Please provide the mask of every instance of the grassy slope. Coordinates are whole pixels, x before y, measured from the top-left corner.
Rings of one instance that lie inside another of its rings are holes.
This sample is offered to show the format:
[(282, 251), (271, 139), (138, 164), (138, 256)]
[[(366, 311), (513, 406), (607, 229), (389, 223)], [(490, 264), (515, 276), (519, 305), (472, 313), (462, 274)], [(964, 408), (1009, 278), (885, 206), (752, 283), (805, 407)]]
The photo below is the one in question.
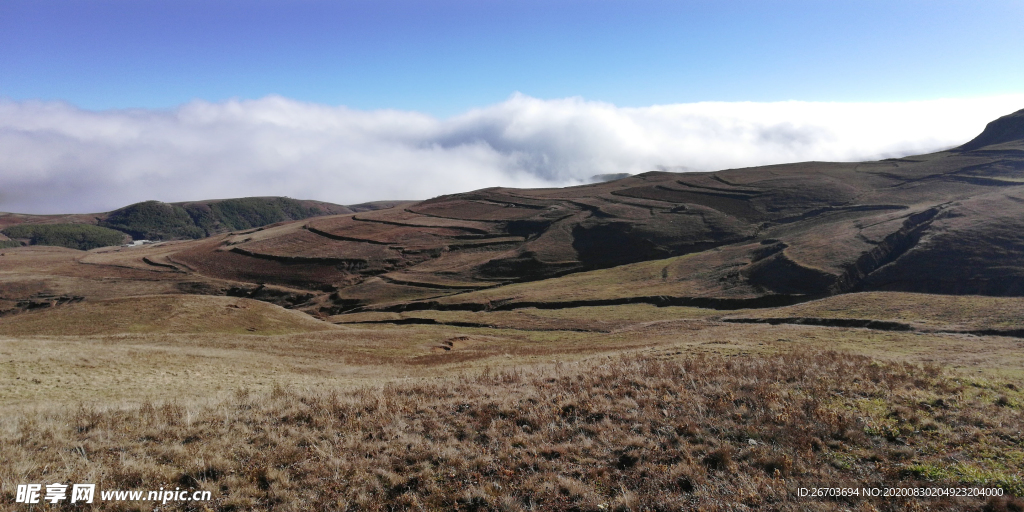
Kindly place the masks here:
[(1024, 327), (1024, 298), (1010, 297), (958, 296), (891, 292), (870, 292), (841, 295), (791, 306), (745, 312), (735, 318), (811, 318), (866, 319), (901, 322), (924, 329), (962, 330), (1017, 329)]
[[(663, 317), (677, 308), (633, 310), (641, 305), (561, 311), (521, 311), (540, 323), (549, 312), (582, 319), (577, 327), (586, 327), (588, 322), (612, 322), (587, 331), (550, 330), (550, 324), (497, 327), (456, 327), (445, 325), (345, 325), (326, 330), (262, 336), (248, 331), (192, 334), (133, 333), (86, 336), (0, 336), (0, 406), (40, 405), (81, 402), (114, 404), (149, 399), (194, 399), (220, 395), (242, 386), (265, 391), (276, 383), (306, 388), (349, 386), (355, 383), (372, 384), (479, 372), (483, 367), (525, 367), (557, 361), (574, 361), (632, 350), (668, 358), (684, 354), (769, 354), (834, 349), (887, 361), (938, 364), (978, 378), (1024, 380), (1024, 355), (1016, 337), (970, 336), (792, 325), (736, 324), (703, 320), (690, 315), (708, 310), (683, 311), (677, 319)], [(72, 306), (59, 306), (51, 310), (19, 315), (23, 318), (57, 313)], [(20, 316), (0, 317), (0, 327)], [(471, 320), (487, 323), (487, 318), (475, 313)], [(511, 321), (500, 315), (491, 323), (498, 324)]]
[(623, 265), (611, 268), (571, 274), (566, 276), (538, 281), (508, 285), (493, 289), (470, 292), (439, 299), (443, 303), (485, 303), (489, 301), (534, 302), (563, 302), (581, 300), (595, 300), (657, 295), (679, 295), (690, 296), (699, 295), (700, 289), (692, 289), (674, 279), (664, 278), (665, 270), (688, 259), (692, 259), (695, 254), (673, 258)]
[[(200, 406), (148, 404), (120, 411), (84, 407), (57, 413), (34, 412), (3, 424), (0, 457), (13, 463), (0, 466), (1, 493), (12, 499), (14, 482), (53, 481), (98, 482), (101, 489), (147, 489), (165, 486), (211, 490), (214, 510), (390, 510), (395, 509), (462, 510), (734, 510), (739, 506), (784, 510), (904, 510), (920, 505), (947, 510), (977, 510), (985, 498), (883, 498), (809, 499), (796, 496), (800, 487), (999, 487), (1019, 496), (1024, 490), (1019, 472), (1024, 456), (1020, 444), (1022, 392), (1008, 383), (973, 382), (946, 375), (936, 367), (875, 363), (870, 359), (831, 352), (767, 357), (690, 357), (677, 361), (630, 358), (493, 373), (445, 382), (399, 384), (353, 392), (276, 390), (268, 394), (237, 393), (233, 398)], [(1006, 501), (989, 500), (988, 507), (1006, 507)]]
[(698, 319), (721, 316), (722, 312), (716, 310), (686, 307), (658, 307), (648, 304), (631, 304), (616, 306), (598, 306), (557, 309), (546, 309), (526, 308), (509, 311), (482, 312), (425, 310), (398, 313), (382, 312), (353, 313), (333, 316), (329, 320), (341, 324), (372, 322), (380, 323), (391, 322), (399, 323), (404, 322), (411, 323), (415, 320), (432, 320), (438, 323), (451, 325), (470, 324), (502, 329), (584, 331), (608, 332), (641, 323), (685, 319)]
[(40, 311), (13, 316), (0, 322), (0, 335), (11, 336), (39, 335), (82, 336), (125, 333), (230, 334), (247, 334), (271, 335), (330, 330), (331, 326), (298, 312), (263, 302), (241, 298), (186, 295), (155, 295), (72, 304), (51, 310)]
[[(165, 485), (212, 490), (215, 510), (324, 508), (373, 510), (386, 508), (596, 510), (694, 506), (709, 510), (745, 506), (795, 510), (864, 507), (898, 510), (920, 503), (945, 509), (977, 509), (984, 499), (802, 501), (794, 490), (808, 486), (994, 486), (1021, 494), (1021, 356), (1018, 340), (794, 325), (728, 324), (713, 321), (722, 312), (641, 304), (549, 310), (526, 309), (491, 313), (419, 311), (400, 315), (493, 325), (484, 329), (437, 326), (333, 326), (267, 304), (228, 297), (152, 296), (74, 304), (0, 319), (0, 401), (6, 413), (0, 424), (0, 457), (15, 462), (0, 469), (0, 496), (13, 492), (15, 483), (40, 479), (97, 480), (105, 488), (154, 488)], [(926, 320), (951, 311), (944, 299), (910, 294), (860, 294), (851, 310), (883, 312), (890, 301), (901, 318)], [(959, 305), (964, 316), (999, 319), (1001, 298)], [(819, 352), (830, 347), (875, 358)], [(800, 306), (826, 308), (825, 302)]]

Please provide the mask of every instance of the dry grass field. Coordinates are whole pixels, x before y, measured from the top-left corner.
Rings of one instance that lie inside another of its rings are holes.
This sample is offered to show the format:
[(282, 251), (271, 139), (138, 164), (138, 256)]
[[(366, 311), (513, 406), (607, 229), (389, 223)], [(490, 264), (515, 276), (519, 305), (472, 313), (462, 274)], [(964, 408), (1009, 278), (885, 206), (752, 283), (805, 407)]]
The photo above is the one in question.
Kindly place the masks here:
[(801, 318), (852, 320), (862, 319), (905, 324), (909, 328), (926, 331), (972, 332), (1013, 332), (1020, 329), (1024, 310), (1024, 298), (1012, 297), (958, 296), (889, 292), (870, 292), (841, 295), (791, 306), (746, 312), (725, 317), (766, 319)]
[[(105, 502), (98, 510), (727, 510), (762, 508), (776, 510), (1015, 510), (1024, 491), (1021, 409), (1024, 404), (1024, 339), (940, 332), (941, 328), (1022, 328), (1018, 299), (962, 298), (871, 292), (770, 310), (729, 311), (644, 304), (484, 312), (422, 311), (336, 315), (328, 321), (246, 298), (169, 295), (72, 303), (9, 316), (0, 321), (0, 458), (12, 462), (0, 468), (0, 500), (11, 505), (17, 483), (95, 481), (102, 489), (147, 490), (170, 486), (211, 491), (211, 503)], [(801, 499), (799, 487), (998, 486), (1004, 498)], [(870, 316), (902, 321), (921, 329), (905, 331), (813, 325), (728, 322), (730, 318), (837, 317), (837, 308), (852, 318)]]
[[(967, 379), (931, 366), (878, 362), (830, 351), (770, 356), (605, 357), (577, 363), (504, 369), (423, 382), (402, 381), (345, 392), (328, 386), (302, 390), (279, 386), (267, 392), (237, 391), (229, 398), (200, 402), (164, 401), (119, 408), (81, 406), (58, 410), (34, 410), (3, 418), (0, 454), (11, 463), (0, 468), (6, 500), (11, 502), (10, 482), (95, 481), (102, 488), (154, 488), (158, 485), (210, 490), (213, 502), (171, 504), (173, 509), (263, 510), (728, 510), (762, 508), (777, 510), (1017, 510), (1023, 503), (1012, 498), (800, 498), (800, 487), (998, 487), (1011, 496), (1024, 493), (1019, 471), (1024, 455), (1020, 444), (1022, 391), (1012, 382)], [(143, 503), (105, 503), (106, 509), (164, 509)]]

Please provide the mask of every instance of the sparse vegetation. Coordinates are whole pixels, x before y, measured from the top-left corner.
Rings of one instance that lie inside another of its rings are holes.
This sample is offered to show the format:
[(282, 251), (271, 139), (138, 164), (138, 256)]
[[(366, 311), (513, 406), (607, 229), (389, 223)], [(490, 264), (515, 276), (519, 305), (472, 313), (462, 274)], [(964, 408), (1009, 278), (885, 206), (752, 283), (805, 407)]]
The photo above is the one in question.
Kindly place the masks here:
[[(58, 246), (82, 250), (88, 250), (100, 247), (119, 245), (126, 240), (124, 233), (103, 227), (85, 224), (21, 224), (6, 228), (1, 232), (6, 236), (15, 239), (28, 239), (30, 245)], [(8, 242), (0, 242), (0, 247), (16, 247), (20, 245), (16, 240)], [(14, 241), (14, 245), (9, 244)]]
[[(953, 511), (1019, 506), (1024, 487), (1020, 478), (1022, 417), (1018, 410), (994, 403), (1004, 394), (1019, 402), (1021, 393), (1002, 384), (970, 382), (929, 366), (876, 362), (864, 357), (828, 352), (755, 357), (690, 357), (676, 361), (627, 356), (583, 363), (498, 371), (431, 383), (394, 384), (351, 392), (277, 388), (268, 393), (237, 392), (233, 398), (213, 404), (149, 403), (126, 409), (81, 407), (64, 412), (26, 412), (4, 418), (0, 457), (14, 463), (0, 467), (1, 492), (11, 497), (13, 483), (32, 481), (92, 481), (104, 488), (145, 489), (166, 486), (211, 490), (214, 510), (530, 510), (734, 510), (740, 506), (786, 510), (906, 509), (913, 504)], [(1002, 488), (1009, 497), (987, 501), (983, 498), (799, 498), (799, 487), (890, 487), (981, 486)]]

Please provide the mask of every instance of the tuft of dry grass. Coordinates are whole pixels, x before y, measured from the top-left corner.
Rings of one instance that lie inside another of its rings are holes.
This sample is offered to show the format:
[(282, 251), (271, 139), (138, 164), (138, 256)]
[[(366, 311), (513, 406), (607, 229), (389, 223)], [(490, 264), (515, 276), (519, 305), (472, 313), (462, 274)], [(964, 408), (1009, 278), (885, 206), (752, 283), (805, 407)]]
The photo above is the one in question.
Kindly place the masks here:
[[(279, 387), (265, 393), (241, 391), (228, 400), (210, 403), (148, 403), (129, 409), (79, 408), (62, 412), (28, 411), (6, 416), (0, 424), (0, 459), (11, 462), (0, 467), (0, 500), (9, 503), (18, 482), (96, 482), (101, 489), (148, 489), (171, 485), (212, 491), (214, 510), (732, 510), (750, 508), (785, 510), (901, 510), (921, 506), (951, 510), (1012, 510), (1022, 502), (1012, 497), (995, 500), (957, 498), (889, 499), (858, 497), (814, 500), (797, 496), (800, 487), (978, 486), (1003, 488), (1008, 495), (1022, 496), (1022, 394), (1017, 384), (969, 380), (945, 373), (939, 367), (879, 362), (865, 357), (831, 352), (804, 352), (762, 356), (694, 356), (675, 361), (629, 355), (580, 363), (509, 369), (433, 382), (396, 383), (350, 391), (300, 391)], [(146, 502), (120, 505), (148, 510)], [(200, 510), (197, 505), (177, 504), (182, 510)]]

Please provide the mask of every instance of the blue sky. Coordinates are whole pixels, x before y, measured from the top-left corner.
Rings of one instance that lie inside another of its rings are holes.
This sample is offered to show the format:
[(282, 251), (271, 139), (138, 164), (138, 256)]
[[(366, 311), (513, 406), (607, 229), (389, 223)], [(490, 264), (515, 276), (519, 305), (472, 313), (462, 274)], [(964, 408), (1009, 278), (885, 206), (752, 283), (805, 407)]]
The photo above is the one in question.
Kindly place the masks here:
[(347, 204), (386, 199), (419, 199), (491, 186), (537, 187), (582, 184), (596, 174), (670, 169), (703, 171), (810, 160), (854, 161), (936, 151), (966, 142), (997, 117), (1024, 108), (1024, 1), (891, 1), (413, 0), (0, 0), (0, 210), (28, 213), (81, 213), (106, 211), (143, 200), (179, 201), (278, 194)]
[(302, 101), (364, 109), (400, 108), (445, 117), (504, 100), (516, 91), (542, 100), (578, 96), (626, 107), (705, 101), (900, 101), (1016, 93), (1024, 90), (1024, 1), (830, 1), (498, 0), (236, 1), (214, 0), (5, 0), (0, 3), (0, 98), (62, 100), (87, 109), (172, 107), (194, 100), (255, 99), (274, 94)]

